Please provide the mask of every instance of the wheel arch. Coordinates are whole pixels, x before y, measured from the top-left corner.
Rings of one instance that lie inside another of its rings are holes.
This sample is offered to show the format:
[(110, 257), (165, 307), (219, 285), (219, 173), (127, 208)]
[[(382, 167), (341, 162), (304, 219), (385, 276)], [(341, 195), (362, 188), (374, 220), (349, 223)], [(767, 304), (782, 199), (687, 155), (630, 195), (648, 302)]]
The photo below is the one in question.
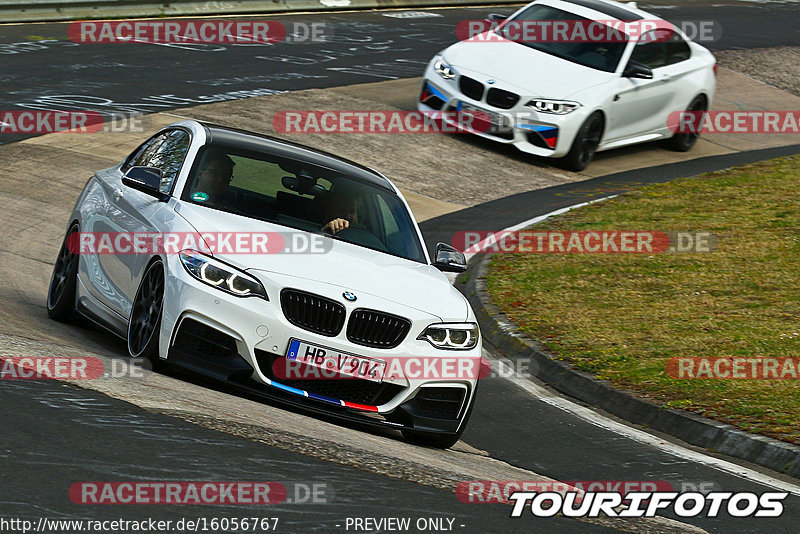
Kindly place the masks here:
[[(160, 262), (162, 266), (161, 273), (163, 286), (166, 286), (166, 260), (159, 253), (150, 258), (142, 269), (136, 285), (136, 290), (131, 301), (131, 308), (129, 312), (127, 320), (128, 324), (126, 335), (129, 353), (132, 355), (130, 333), (134, 312), (145, 277), (154, 265)], [(163, 300), (162, 302), (160, 316), (157, 321), (157, 325), (151, 336), (156, 336), (158, 340), (155, 346), (155, 353), (157, 358), (159, 350), (161, 337), (161, 325), (163, 314)], [(145, 345), (145, 349), (136, 356), (147, 355), (143, 356), (148, 359), (152, 358), (151, 352), (153, 351), (150, 340)], [(162, 299), (167, 295), (165, 290)]]
[(697, 97), (702, 97), (706, 106), (706, 110), (707, 112), (709, 106), (710, 100), (709, 96), (707, 95), (705, 91), (701, 91), (693, 97), (692, 98), (687, 105), (687, 108)]
[(597, 108), (587, 115), (586, 121), (594, 114), (599, 114), (603, 122), (603, 130), (601, 135), (600, 142), (602, 144), (603, 139), (606, 133), (606, 129), (608, 124), (607, 116), (603, 108)]
[[(167, 260), (160, 255), (161, 254), (156, 254), (148, 260), (144, 267), (141, 271), (138, 277), (136, 285), (136, 291), (137, 295), (143, 279), (145, 275), (153, 265), (153, 264), (157, 262), (161, 262), (164, 269), (166, 269)], [(164, 272), (164, 277), (166, 282), (166, 273)], [(134, 298), (136, 296), (134, 293)]]

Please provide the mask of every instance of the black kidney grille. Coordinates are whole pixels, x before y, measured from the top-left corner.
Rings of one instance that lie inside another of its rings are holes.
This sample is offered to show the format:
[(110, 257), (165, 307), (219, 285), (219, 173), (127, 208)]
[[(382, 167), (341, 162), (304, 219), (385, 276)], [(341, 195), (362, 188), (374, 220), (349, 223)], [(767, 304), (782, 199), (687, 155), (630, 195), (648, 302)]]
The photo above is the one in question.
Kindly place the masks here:
[(502, 109), (509, 109), (516, 105), (520, 99), (519, 95), (499, 88), (490, 88), (487, 94), (487, 103), (495, 107)]
[(350, 317), (347, 330), (347, 339), (354, 343), (375, 348), (393, 348), (399, 345), (408, 333), (411, 326), (410, 321), (404, 318), (374, 310), (364, 309), (358, 309), (353, 311)]
[(459, 82), (459, 86), (462, 93), (468, 97), (477, 100), (481, 100), (483, 95), (484, 89), (483, 84), (472, 78), (465, 76), (461, 76)]
[(292, 289), (284, 289), (281, 293), (281, 304), (284, 315), (290, 323), (301, 328), (326, 336), (337, 336), (343, 327), (345, 318), (345, 309), (343, 305), (333, 300), (321, 296)]

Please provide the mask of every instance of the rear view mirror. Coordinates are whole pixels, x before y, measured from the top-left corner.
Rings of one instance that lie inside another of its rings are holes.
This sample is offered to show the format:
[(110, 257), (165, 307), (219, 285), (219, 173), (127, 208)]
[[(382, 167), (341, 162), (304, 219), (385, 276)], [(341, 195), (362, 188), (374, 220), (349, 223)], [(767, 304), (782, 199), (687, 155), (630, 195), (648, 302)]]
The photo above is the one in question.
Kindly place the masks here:
[(436, 246), (435, 257), (433, 266), (444, 272), (464, 272), (467, 268), (466, 259), (464, 254), (448, 244), (439, 242)]
[(326, 190), (323, 186), (316, 183), (316, 179), (301, 172), (301, 173), (295, 176), (283, 176), (281, 182), (284, 188), (305, 195), (313, 195), (315, 196), (326, 191)]

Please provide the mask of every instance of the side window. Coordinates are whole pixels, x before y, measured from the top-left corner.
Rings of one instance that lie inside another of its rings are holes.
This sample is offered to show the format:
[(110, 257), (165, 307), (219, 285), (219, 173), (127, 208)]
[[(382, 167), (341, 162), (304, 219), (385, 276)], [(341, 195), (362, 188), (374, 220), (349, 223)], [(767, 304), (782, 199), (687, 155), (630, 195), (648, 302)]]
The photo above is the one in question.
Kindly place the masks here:
[(162, 170), (162, 178), (160, 186), (161, 192), (168, 193), (172, 190), (172, 185), (180, 170), (185, 156), (190, 144), (190, 137), (188, 133), (182, 130), (173, 130), (163, 134), (163, 139), (155, 150), (145, 150), (149, 155), (146, 165), (158, 168)]
[(678, 63), (689, 59), (691, 55), (691, 50), (689, 46), (677, 32), (675, 32), (666, 44), (667, 61), (667, 65)]
[(164, 134), (159, 134), (154, 136), (142, 144), (132, 153), (128, 157), (127, 161), (121, 168), (122, 172), (126, 172), (131, 166), (145, 166), (152, 154), (160, 145), (164, 138)]
[(156, 135), (144, 143), (133, 153), (129, 157), (127, 161), (121, 168), (122, 172), (126, 172), (131, 166), (152, 166), (161, 169), (163, 174), (160, 189), (163, 193), (169, 193), (179, 172), (190, 143), (190, 137), (188, 133), (182, 130), (171, 130)]
[(654, 69), (666, 65), (666, 51), (665, 42), (673, 32), (670, 30), (658, 29), (643, 34), (639, 41), (635, 46), (630, 59)]

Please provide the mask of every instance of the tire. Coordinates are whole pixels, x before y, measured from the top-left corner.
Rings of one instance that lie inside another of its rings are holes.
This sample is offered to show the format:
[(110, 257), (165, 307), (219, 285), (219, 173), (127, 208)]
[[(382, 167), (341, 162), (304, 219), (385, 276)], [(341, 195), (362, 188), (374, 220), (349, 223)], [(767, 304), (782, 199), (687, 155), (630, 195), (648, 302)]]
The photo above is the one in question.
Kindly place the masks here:
[(402, 434), (405, 440), (411, 444), (441, 449), (446, 449), (451, 447), (459, 441), (462, 431), (452, 434), (442, 434), (426, 432), (403, 430)]
[(157, 362), (159, 357), (159, 337), (163, 307), (164, 285), (164, 270), (162, 260), (156, 260), (150, 264), (146, 270), (134, 299), (129, 322), (127, 337), (129, 356), (146, 358), (152, 362)]
[(446, 449), (451, 447), (457, 443), (466, 428), (470, 418), (477, 394), (477, 384), (469, 407), (461, 423), (459, 430), (455, 433), (436, 433), (420, 431), (406, 430), (401, 431), (403, 437), (408, 443), (440, 449)]
[(604, 127), (604, 116), (599, 112), (595, 112), (589, 116), (578, 131), (567, 155), (560, 159), (561, 166), (568, 170), (579, 172), (585, 169), (593, 159), (595, 152), (601, 141)]
[(76, 309), (77, 276), (79, 265), (79, 255), (71, 252), (69, 241), (71, 237), (79, 232), (79, 227), (76, 223), (68, 228), (55, 263), (48, 291), (47, 304), (47, 312), (49, 317), (55, 320), (71, 324), (82, 324), (82, 318)]
[[(667, 145), (671, 150), (679, 152), (685, 152), (690, 150), (694, 145), (699, 137), (699, 133), (677, 133), (667, 140)], [(693, 99), (693, 100), (685, 112), (707, 112), (707, 103), (705, 97), (699, 95)]]

